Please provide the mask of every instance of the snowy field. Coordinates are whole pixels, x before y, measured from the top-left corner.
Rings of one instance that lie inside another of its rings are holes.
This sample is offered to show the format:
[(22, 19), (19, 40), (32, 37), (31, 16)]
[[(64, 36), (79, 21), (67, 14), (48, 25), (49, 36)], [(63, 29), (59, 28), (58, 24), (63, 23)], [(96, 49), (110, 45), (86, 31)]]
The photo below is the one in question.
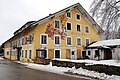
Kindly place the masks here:
[(91, 64), (89, 65), (99, 64), (108, 65), (115, 66), (119, 66), (120, 68), (120, 60), (102, 60), (98, 61), (96, 60), (75, 60), (63, 59), (55, 59), (53, 60), (66, 61), (80, 63), (87, 63), (88, 65)]
[[(17, 61), (16, 62), (21, 64), (26, 65), (27, 69), (28, 68), (39, 70), (51, 72), (59, 74), (66, 74), (63, 72), (68, 72), (75, 73), (86, 76), (91, 77), (92, 77), (105, 80), (120, 80), (120, 76), (115, 75), (109, 76), (111, 75), (107, 75), (104, 73), (100, 73), (93, 71), (88, 70), (81, 68), (76, 69), (75, 67), (71, 68), (64, 67), (60, 67), (52, 66), (52, 63), (49, 64), (51, 65), (44, 65), (32, 63), (24, 63)], [(89, 62), (88, 59), (87, 61)]]

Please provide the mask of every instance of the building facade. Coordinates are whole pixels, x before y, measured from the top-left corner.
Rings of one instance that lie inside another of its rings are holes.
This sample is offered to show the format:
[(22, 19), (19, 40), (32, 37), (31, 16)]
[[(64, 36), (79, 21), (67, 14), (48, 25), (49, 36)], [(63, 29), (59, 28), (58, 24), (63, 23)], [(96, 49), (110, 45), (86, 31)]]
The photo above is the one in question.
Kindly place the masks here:
[(85, 46), (88, 45), (93, 42), (101, 40), (100, 39), (100, 38), (102, 30), (82, 6), (78, 3), (64, 9), (57, 12), (53, 14), (48, 14), (50, 15), (46, 17), (37, 21), (32, 21), (28, 22), (15, 32), (14, 31), (14, 36), (5, 42), (4, 43), (5, 48), (4, 49), (5, 54), (4, 55), (6, 58), (14, 60), (29, 61), (33, 61), (37, 58), (35, 57), (42, 57), (52, 59), (56, 58), (67, 59), (81, 59), (83, 55), (82, 54), (83, 51)]

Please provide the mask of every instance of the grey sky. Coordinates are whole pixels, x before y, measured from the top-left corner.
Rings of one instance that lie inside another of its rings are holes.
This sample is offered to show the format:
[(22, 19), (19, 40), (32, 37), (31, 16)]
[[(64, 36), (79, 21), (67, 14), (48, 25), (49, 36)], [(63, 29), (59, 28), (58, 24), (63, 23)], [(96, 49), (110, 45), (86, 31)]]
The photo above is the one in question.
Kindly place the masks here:
[(53, 13), (65, 8), (69, 6), (79, 2), (89, 13), (89, 7), (92, 0), (1, 0), (0, 3), (0, 44), (1, 44), (5, 41), (9, 39), (9, 38), (13, 36), (13, 32), (20, 28), (23, 25), (27, 22), (30, 21), (38, 20), (49, 15), (49, 13)]

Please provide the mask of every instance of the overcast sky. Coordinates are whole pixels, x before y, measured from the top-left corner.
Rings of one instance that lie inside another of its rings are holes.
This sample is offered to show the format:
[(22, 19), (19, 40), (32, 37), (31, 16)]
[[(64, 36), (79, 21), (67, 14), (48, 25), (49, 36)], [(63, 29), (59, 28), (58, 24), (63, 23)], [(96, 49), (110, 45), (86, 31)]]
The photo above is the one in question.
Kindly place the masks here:
[(20, 28), (23, 25), (27, 22), (30, 21), (38, 20), (49, 15), (49, 13), (53, 13), (65, 8), (69, 6), (79, 2), (89, 13), (89, 8), (92, 1), (93, 0), (0, 0), (0, 44), (1, 44), (5, 41), (9, 39), (9, 38), (13, 36), (13, 32)]

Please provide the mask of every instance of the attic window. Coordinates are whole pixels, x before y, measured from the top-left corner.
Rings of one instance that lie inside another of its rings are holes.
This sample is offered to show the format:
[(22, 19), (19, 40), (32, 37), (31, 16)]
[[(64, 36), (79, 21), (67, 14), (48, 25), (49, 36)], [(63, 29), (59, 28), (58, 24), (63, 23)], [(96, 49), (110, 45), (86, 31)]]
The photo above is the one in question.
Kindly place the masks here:
[(71, 12), (67, 12), (67, 17), (70, 18), (71, 18)]
[(59, 30), (60, 26), (60, 21), (59, 20), (55, 20), (54, 23), (54, 28), (58, 28)]
[(85, 26), (85, 32), (88, 33), (89, 33), (89, 27), (87, 26)]
[(76, 15), (76, 19), (79, 20), (80, 20), (80, 14), (77, 13)]

